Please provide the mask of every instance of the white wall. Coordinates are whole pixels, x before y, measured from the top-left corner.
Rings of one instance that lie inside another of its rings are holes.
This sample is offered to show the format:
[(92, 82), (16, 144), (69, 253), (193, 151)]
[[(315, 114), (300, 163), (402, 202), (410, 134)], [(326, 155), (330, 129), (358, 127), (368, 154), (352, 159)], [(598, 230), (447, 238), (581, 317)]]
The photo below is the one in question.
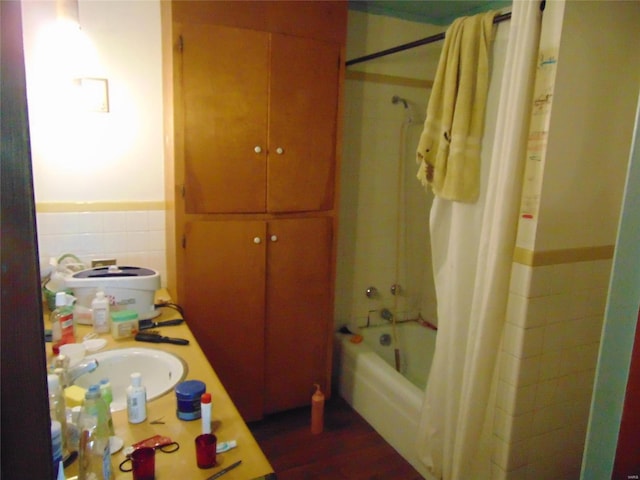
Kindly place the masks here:
[[(29, 0), (23, 3), (23, 24), (33, 168), (41, 265), (45, 266), (50, 258), (73, 252), (89, 265), (91, 259), (109, 257), (118, 259), (117, 263), (149, 267), (159, 270), (163, 279), (166, 271), (162, 97), (160, 4), (157, 0), (135, 1), (79, 1), (80, 31), (60, 28), (54, 1)], [(109, 113), (85, 111), (75, 105), (76, 94), (70, 80), (76, 77), (94, 77), (108, 79)]]
[[(372, 309), (371, 318), (376, 322), (382, 321), (378, 311), (382, 308), (397, 309), (399, 318), (413, 317), (419, 312), (426, 318), (435, 321), (435, 303), (428, 238), (428, 215), (432, 194), (426, 193), (416, 178), (415, 151), (421, 130), (429, 94), (429, 88), (403, 85), (392, 79), (382, 83), (349, 79), (345, 83), (345, 109), (341, 187), (335, 317), (337, 324), (363, 324)], [(443, 28), (357, 12), (349, 11), (347, 60), (441, 32)], [(439, 56), (440, 46), (427, 46), (348, 67), (348, 71), (366, 72), (422, 80), (432, 79)], [(407, 99), (414, 122), (404, 126), (408, 112), (401, 103), (392, 104), (394, 94)], [(396, 279), (402, 288), (402, 295), (396, 298), (389, 292)], [(379, 296), (374, 299), (367, 298), (364, 291), (371, 286), (378, 288)], [(399, 233), (400, 254), (396, 249)]]
[[(71, 41), (62, 40), (56, 26), (55, 1), (28, 1), (23, 3), (23, 16), (28, 95), (36, 202), (149, 201), (163, 201), (162, 92), (159, 1), (81, 1), (79, 11), (81, 30)], [(106, 114), (73, 110), (65, 82), (78, 75), (108, 79), (110, 111)], [(84, 52), (78, 51), (78, 37), (83, 38), (86, 45)]]

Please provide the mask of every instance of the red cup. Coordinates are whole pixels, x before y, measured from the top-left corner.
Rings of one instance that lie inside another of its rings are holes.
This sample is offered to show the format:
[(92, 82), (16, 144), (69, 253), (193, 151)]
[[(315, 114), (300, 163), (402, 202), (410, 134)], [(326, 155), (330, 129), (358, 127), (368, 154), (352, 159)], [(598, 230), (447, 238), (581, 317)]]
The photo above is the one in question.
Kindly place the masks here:
[(130, 456), (132, 465), (133, 480), (155, 480), (155, 449), (151, 447), (141, 447), (133, 451)]
[(201, 434), (195, 438), (196, 458), (198, 467), (202, 469), (210, 468), (216, 466), (216, 453), (217, 439), (214, 434)]

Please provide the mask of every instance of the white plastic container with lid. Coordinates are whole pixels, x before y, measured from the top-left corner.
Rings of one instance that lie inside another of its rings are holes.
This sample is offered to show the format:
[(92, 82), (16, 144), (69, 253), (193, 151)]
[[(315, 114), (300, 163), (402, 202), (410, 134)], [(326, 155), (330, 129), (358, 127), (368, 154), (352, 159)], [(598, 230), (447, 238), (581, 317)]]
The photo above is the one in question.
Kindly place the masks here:
[(110, 322), (110, 312), (109, 299), (105, 296), (104, 291), (98, 290), (95, 297), (91, 303), (92, 314), (93, 328), (96, 333), (108, 333), (110, 330), (109, 320)]
[(140, 319), (150, 319), (160, 315), (161, 311), (155, 308), (155, 293), (161, 286), (160, 276), (157, 271), (149, 268), (129, 266), (119, 266), (111, 265), (106, 267), (97, 267), (75, 273), (65, 278), (65, 286), (73, 290), (74, 295), (77, 299), (77, 305), (89, 308), (97, 290), (102, 290), (111, 300), (111, 311), (126, 309), (136, 311)]
[(128, 338), (134, 336), (138, 331), (139, 318), (137, 312), (130, 310), (119, 310), (111, 313), (111, 332), (114, 339)]
[(134, 424), (140, 423), (146, 420), (147, 415), (146, 410), (146, 389), (142, 384), (141, 374), (138, 371), (130, 374), (131, 384), (126, 390), (128, 421)]

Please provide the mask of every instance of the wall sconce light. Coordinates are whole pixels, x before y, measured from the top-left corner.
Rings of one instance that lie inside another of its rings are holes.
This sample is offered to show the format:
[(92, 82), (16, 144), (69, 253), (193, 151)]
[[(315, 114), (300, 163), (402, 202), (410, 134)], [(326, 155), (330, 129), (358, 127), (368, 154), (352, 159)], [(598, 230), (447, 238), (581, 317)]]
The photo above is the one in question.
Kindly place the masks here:
[(79, 110), (86, 112), (92, 112), (109, 113), (109, 107), (108, 80), (104, 78), (78, 78), (73, 80), (77, 88)]

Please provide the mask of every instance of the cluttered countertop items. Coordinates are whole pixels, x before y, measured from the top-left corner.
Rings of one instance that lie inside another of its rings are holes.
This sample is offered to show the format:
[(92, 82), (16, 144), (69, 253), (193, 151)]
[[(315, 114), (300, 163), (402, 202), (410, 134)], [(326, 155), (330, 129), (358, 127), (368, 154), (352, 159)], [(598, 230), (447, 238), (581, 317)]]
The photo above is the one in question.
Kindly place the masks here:
[[(153, 314), (145, 303), (143, 320), (126, 309), (114, 318), (103, 300), (113, 294), (98, 281), (88, 288), (93, 292), (83, 291), (83, 307), (89, 310), (90, 323), (86, 321), (87, 310), (79, 309), (79, 316), (85, 315), (85, 320), (74, 320), (74, 301), (66, 297), (77, 292), (57, 294), (59, 306), (50, 314), (45, 314), (44, 331), (50, 331), (53, 342), (46, 344), (52, 422), (53, 464), (58, 479), (166, 480), (179, 478), (212, 479), (225, 475), (223, 480), (276, 479), (273, 470), (183, 319), (179, 309), (173, 308), (166, 291), (158, 288), (152, 292)], [(126, 292), (115, 292), (122, 297)]]

